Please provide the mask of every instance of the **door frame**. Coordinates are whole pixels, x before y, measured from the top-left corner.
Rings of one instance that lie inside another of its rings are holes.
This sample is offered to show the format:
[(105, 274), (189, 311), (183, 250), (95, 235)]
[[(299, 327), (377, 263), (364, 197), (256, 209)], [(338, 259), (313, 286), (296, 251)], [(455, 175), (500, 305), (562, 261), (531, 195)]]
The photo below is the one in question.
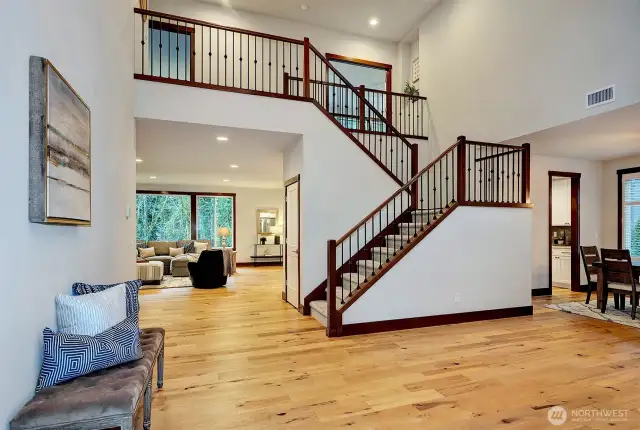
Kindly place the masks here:
[(288, 235), (287, 229), (288, 225), (287, 221), (289, 214), (288, 215), (287, 198), (287, 188), (292, 185), (298, 183), (298, 211), (297, 215), (298, 219), (298, 272), (298, 310), (302, 315), (303, 309), (303, 304), (301, 299), (300, 266), (300, 190), (300, 175), (298, 174), (284, 182), (284, 193), (285, 197), (284, 212), (285, 218), (284, 223), (285, 233), (284, 256), (285, 266), (284, 264), (285, 280), (284, 290), (282, 293), (282, 299), (285, 303), (289, 303), (287, 299), (287, 287), (288, 275), (287, 271), (288, 265), (288, 253), (287, 249)]
[(583, 290), (580, 284), (580, 257), (579, 253), (580, 239), (580, 185), (581, 173), (553, 171), (548, 171), (548, 178), (548, 261), (548, 286), (546, 289), (534, 290), (535, 295), (552, 295), (552, 247), (553, 243), (552, 212), (552, 185), (554, 177), (562, 177), (571, 179), (571, 234), (572, 238), (571, 245), (571, 291), (578, 292)]

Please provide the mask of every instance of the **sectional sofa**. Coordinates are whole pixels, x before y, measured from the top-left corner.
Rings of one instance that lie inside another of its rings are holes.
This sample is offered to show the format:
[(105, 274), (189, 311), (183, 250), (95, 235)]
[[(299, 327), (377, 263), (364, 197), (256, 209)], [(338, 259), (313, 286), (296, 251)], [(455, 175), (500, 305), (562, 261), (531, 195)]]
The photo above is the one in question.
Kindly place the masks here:
[[(172, 275), (178, 277), (184, 277), (189, 276), (187, 265), (189, 259), (182, 255), (175, 257), (170, 256), (169, 249), (172, 248), (182, 248), (192, 242), (191, 240), (182, 240), (178, 241), (137, 241), (137, 248), (149, 248), (153, 247), (155, 250), (155, 256), (146, 258), (147, 261), (156, 261), (164, 263), (164, 275)], [(196, 240), (195, 242), (207, 244), (207, 250), (212, 250), (211, 240)]]

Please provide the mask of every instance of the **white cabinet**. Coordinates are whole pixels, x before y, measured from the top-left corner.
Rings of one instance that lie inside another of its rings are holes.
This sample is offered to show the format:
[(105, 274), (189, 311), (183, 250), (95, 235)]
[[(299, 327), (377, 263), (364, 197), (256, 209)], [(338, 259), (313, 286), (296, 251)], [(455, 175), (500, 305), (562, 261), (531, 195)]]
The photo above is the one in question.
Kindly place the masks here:
[(552, 250), (552, 264), (551, 268), (552, 274), (552, 282), (554, 286), (570, 287), (571, 283), (571, 250), (567, 247), (554, 247)]
[(571, 183), (570, 179), (554, 179), (552, 182), (552, 225), (557, 226), (571, 225)]

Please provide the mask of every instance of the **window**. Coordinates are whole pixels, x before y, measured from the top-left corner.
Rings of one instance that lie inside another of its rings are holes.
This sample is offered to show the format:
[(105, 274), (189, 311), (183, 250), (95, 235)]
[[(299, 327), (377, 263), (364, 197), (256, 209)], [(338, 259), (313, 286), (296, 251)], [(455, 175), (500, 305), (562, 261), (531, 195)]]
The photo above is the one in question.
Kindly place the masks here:
[(640, 259), (640, 172), (621, 175), (622, 197), (622, 202), (621, 206), (622, 212), (622, 248), (630, 250), (632, 258)]
[(136, 199), (137, 233), (137, 239), (148, 241), (168, 241), (187, 240), (191, 238), (191, 204), (190, 197), (186, 195), (144, 194), (137, 194)]
[(217, 235), (219, 227), (228, 227), (231, 233), (227, 239), (226, 246), (230, 247), (234, 247), (234, 196), (197, 196), (197, 238), (211, 240), (214, 247), (218, 247), (222, 246), (221, 237)]
[(192, 52), (194, 44), (195, 34), (195, 29), (191, 27), (180, 26), (166, 22), (155, 20), (149, 20), (149, 41), (150, 75), (155, 76), (183, 80), (194, 80), (194, 56)]
[(142, 191), (137, 194), (136, 199), (137, 230), (136, 235), (138, 240), (153, 241), (172, 241), (202, 239), (211, 240), (214, 247), (222, 247), (222, 239), (218, 234), (219, 228), (226, 227), (231, 232), (226, 241), (226, 246), (235, 248), (235, 194), (193, 193), (184, 192), (172, 193)]

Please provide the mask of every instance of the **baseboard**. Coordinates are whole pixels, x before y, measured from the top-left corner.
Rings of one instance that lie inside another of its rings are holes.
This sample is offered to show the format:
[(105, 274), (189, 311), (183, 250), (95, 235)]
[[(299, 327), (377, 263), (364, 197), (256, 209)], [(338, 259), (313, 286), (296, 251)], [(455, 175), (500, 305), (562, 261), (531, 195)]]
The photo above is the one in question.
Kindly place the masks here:
[[(259, 262), (255, 267), (266, 266), (283, 266), (282, 262), (275, 261), (273, 262)], [(254, 263), (250, 262), (238, 262), (237, 264), (236, 262), (236, 267), (254, 267), (254, 265)]]
[(517, 307), (478, 311), (453, 314), (439, 315), (392, 320), (350, 324), (342, 325), (342, 336), (376, 333), (381, 332), (437, 326), (481, 321), (532, 315), (534, 310), (532, 306)]
[(286, 292), (284, 291), (282, 291), (282, 295), (281, 296), (283, 301), (286, 302), (287, 300)]
[(552, 295), (552, 288), (541, 288), (537, 289), (533, 289), (532, 292), (532, 297), (551, 295)]

